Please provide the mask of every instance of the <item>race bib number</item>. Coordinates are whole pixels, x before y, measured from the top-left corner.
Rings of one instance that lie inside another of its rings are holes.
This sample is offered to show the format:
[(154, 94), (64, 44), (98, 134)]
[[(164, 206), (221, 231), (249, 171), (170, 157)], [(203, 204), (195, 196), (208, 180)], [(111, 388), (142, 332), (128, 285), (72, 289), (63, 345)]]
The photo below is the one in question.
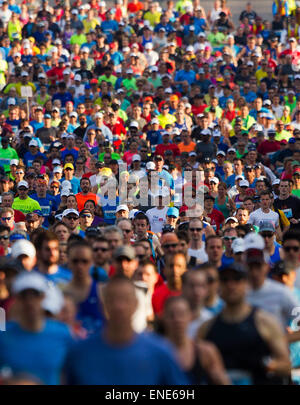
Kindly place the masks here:
[(284, 214), (285, 214), (288, 219), (293, 217), (292, 209), (290, 208), (282, 210)]

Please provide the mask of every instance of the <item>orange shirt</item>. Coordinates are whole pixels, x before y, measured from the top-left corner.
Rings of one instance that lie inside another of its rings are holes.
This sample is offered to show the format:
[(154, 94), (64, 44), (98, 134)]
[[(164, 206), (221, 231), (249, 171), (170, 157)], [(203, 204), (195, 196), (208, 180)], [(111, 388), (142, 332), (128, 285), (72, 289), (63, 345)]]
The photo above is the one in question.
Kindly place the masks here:
[(191, 152), (195, 150), (195, 148), (196, 144), (193, 142), (191, 142), (187, 145), (186, 145), (182, 142), (178, 144), (178, 147), (181, 153), (186, 152), (190, 153)]
[(80, 212), (84, 207), (85, 202), (88, 200), (93, 200), (97, 206), (98, 204), (99, 198), (96, 194), (92, 193), (88, 193), (87, 195), (83, 195), (81, 191), (80, 193), (76, 194), (76, 196), (75, 196), (77, 201), (78, 211)]

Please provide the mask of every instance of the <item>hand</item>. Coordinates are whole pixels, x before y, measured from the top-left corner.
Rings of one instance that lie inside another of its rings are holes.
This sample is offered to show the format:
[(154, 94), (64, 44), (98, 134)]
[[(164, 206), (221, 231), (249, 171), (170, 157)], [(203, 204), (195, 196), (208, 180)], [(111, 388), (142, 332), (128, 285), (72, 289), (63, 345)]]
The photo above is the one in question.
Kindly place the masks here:
[(294, 218), (291, 218), (290, 221), (292, 224), (298, 224), (299, 222), (300, 221)]

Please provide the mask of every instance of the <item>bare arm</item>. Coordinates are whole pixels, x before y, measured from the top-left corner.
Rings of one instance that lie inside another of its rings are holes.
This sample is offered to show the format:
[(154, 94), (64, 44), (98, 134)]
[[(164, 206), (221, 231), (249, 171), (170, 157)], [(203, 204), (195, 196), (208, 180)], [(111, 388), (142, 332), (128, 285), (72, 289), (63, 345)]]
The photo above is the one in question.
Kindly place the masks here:
[(289, 357), (289, 351), (286, 337), (281, 327), (276, 319), (271, 315), (264, 312), (265, 311), (258, 310), (255, 315), (255, 319), (256, 325), (262, 337), (268, 345), (270, 349), (271, 353), (271, 359), (266, 366), (267, 371), (280, 375), (289, 376), (291, 371), (291, 363)]
[(219, 385), (230, 385), (231, 381), (227, 375), (222, 357), (219, 351), (215, 345), (210, 342), (202, 341), (197, 343), (197, 347), (200, 357), (201, 364), (204, 369), (214, 384)]

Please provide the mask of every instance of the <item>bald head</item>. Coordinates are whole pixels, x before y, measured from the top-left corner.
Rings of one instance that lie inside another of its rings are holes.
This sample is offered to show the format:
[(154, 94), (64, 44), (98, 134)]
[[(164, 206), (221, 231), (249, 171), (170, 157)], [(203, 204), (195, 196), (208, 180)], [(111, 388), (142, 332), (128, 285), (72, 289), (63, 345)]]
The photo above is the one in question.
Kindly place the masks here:
[(166, 233), (162, 235), (161, 240), (161, 245), (164, 252), (164, 254), (172, 254), (177, 253), (178, 249), (178, 245), (179, 241), (177, 235), (174, 233)]

